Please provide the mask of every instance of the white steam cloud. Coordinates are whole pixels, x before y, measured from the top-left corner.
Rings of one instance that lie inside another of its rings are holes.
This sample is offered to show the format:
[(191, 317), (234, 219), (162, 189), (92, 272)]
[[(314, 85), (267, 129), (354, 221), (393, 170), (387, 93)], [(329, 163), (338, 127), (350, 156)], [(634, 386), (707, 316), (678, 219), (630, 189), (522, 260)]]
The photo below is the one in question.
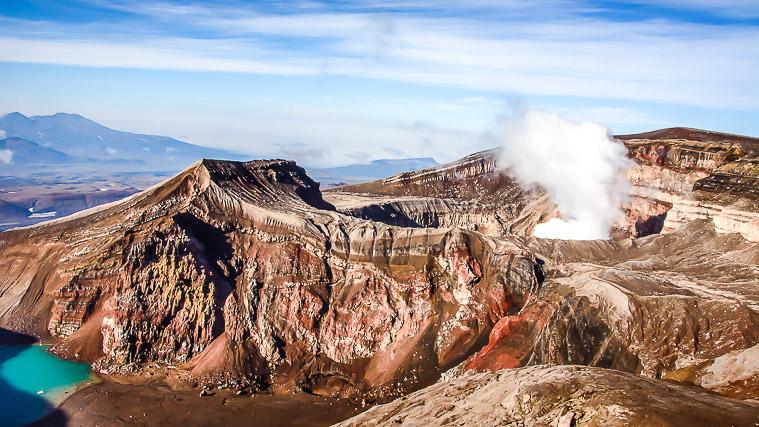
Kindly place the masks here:
[(10, 164), (12, 160), (13, 156), (13, 152), (11, 150), (7, 149), (4, 149), (0, 150), (0, 163), (6, 164)]
[(505, 140), (501, 163), (525, 186), (539, 185), (545, 189), (560, 211), (560, 216), (536, 227), (533, 234), (537, 237), (579, 240), (608, 239), (610, 226), (621, 216), (621, 204), (627, 192), (626, 187), (625, 170), (631, 166), (625, 147), (611, 138), (607, 129), (592, 122), (575, 122), (562, 117), (557, 114), (534, 110), (523, 112), (507, 122)]

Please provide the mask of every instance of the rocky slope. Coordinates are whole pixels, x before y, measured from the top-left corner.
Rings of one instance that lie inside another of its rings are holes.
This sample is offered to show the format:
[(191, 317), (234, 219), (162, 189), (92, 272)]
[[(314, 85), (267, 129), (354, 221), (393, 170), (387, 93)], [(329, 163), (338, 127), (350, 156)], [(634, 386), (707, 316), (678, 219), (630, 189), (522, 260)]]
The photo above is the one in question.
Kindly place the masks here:
[[(751, 170), (744, 145), (697, 147), (716, 156), (685, 154), (692, 143), (669, 142), (661, 161), (650, 160), (651, 146), (626, 139), (641, 179), (635, 186), (668, 193), (669, 199), (639, 195), (628, 226), (642, 227), (659, 217), (667, 233), (604, 241), (563, 241), (528, 238), (530, 228), (550, 216), (555, 208), (540, 190), (525, 191), (496, 167), (497, 152), (480, 153), (443, 167), (415, 172), (331, 192), (327, 198), (298, 165), (282, 160), (244, 162), (200, 161), (169, 180), (127, 199), (37, 226), (0, 233), (0, 327), (33, 334), (55, 344), (56, 353), (92, 362), (99, 371), (121, 374), (176, 367), (194, 381), (277, 390), (299, 389), (322, 395), (351, 397), (359, 402), (383, 402), (427, 386), (431, 387), (347, 423), (368, 423), (421, 422), (421, 415), (443, 422), (488, 421), (605, 425), (619, 422), (682, 425), (688, 421), (676, 414), (680, 410), (701, 421), (742, 425), (758, 416), (756, 405), (734, 399), (759, 399), (759, 366), (754, 361), (759, 340), (759, 243), (752, 242), (752, 220), (726, 227), (726, 203), (751, 218)], [(708, 194), (723, 209), (673, 222), (672, 212), (686, 212), (677, 196), (703, 207)], [(520, 395), (519, 399), (490, 399), (492, 393)], [(588, 367), (547, 367), (543, 365), (583, 365)], [(636, 387), (647, 391), (630, 398)], [(675, 387), (661, 378), (683, 383)]]
[(574, 366), (536, 366), (496, 372), (470, 373), (443, 381), (388, 404), (377, 406), (347, 421), (337, 424), (342, 427), (399, 425), (408, 426), (562, 426), (753, 426), (759, 416), (759, 403), (739, 401), (697, 391), (687, 387), (644, 378), (612, 370)]
[(490, 236), (517, 235), (529, 235), (536, 224), (544, 221), (556, 208), (543, 191), (536, 189), (522, 189), (518, 182), (498, 167), (499, 150), (490, 150), (471, 155), (452, 163), (434, 168), (399, 174), (385, 179), (361, 184), (345, 186), (325, 192), (325, 198), (336, 206), (339, 211), (357, 217), (406, 227), (459, 227), (475, 230)]
[[(757, 138), (684, 128), (672, 128), (640, 134), (617, 136), (626, 146), (635, 166), (628, 171), (629, 198), (623, 207), (627, 217), (615, 227), (615, 237), (640, 236), (671, 231), (694, 219), (712, 219), (719, 231), (741, 233), (748, 239), (759, 241), (759, 142)], [(447, 165), (406, 173), (367, 183), (340, 187), (326, 192), (325, 197), (344, 213), (362, 218), (398, 225), (418, 227), (456, 226), (473, 229), (492, 236), (516, 235), (530, 235), (534, 226), (557, 213), (553, 204), (540, 189), (523, 189), (503, 170), (498, 167), (499, 150), (489, 150), (472, 155)]]
[[(712, 224), (698, 220), (671, 234), (652, 236), (635, 240), (580, 242), (535, 239), (527, 243), (541, 264), (542, 285), (519, 311), (503, 317), (492, 329), (488, 343), (479, 352), (445, 374), (440, 382), (385, 405), (381, 405), (338, 425), (344, 426), (365, 425), (550, 425), (753, 426), (759, 417), (759, 366), (756, 362), (759, 343), (759, 245), (734, 234), (717, 233)], [(715, 393), (707, 393), (693, 384)]]
[[(535, 240), (530, 244), (531, 250), (543, 263), (544, 282), (518, 313), (502, 318), (494, 327), (488, 344), (459, 368), (465, 370), (498, 369), (537, 364), (579, 364), (603, 367), (659, 378), (685, 368), (701, 366), (704, 362), (735, 351), (748, 349), (759, 343), (759, 246), (737, 235), (717, 233), (711, 225), (703, 222), (695, 222), (674, 233), (635, 240), (582, 242)], [(740, 382), (749, 378), (759, 378), (759, 369), (749, 363), (734, 367), (744, 370), (731, 385), (749, 395), (756, 395), (755, 384)]]
[(467, 230), (398, 228), (342, 216), (323, 200), (316, 184), (291, 161), (232, 162), (202, 161), (163, 184), (119, 202), (38, 226), (1, 233), (0, 243), (0, 322), (4, 327), (58, 340), (56, 352), (90, 361), (104, 371), (128, 372), (150, 363), (184, 366), (195, 376), (214, 381), (296, 386), (321, 393), (383, 399), (428, 383), (478, 349), (497, 320), (521, 304), (537, 285), (532, 258), (510, 240), (495, 240)]

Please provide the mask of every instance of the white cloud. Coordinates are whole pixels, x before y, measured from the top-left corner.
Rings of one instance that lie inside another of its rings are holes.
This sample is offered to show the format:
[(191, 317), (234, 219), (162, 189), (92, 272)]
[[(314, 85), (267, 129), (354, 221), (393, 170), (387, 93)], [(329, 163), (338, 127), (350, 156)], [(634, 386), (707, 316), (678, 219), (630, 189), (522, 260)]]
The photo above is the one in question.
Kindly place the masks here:
[(442, 124), (437, 122), (408, 119), (402, 120), (395, 117), (380, 117), (360, 111), (331, 111), (317, 107), (289, 105), (253, 111), (245, 111), (239, 114), (208, 114), (201, 119), (192, 118), (186, 122), (177, 123), (161, 122), (157, 132), (172, 134), (176, 128), (193, 137), (189, 142), (214, 144), (218, 147), (236, 150), (263, 158), (289, 158), (311, 166), (325, 167), (356, 163), (356, 153), (364, 153), (363, 161), (380, 158), (425, 157), (433, 155), (438, 161), (451, 161), (477, 150), (491, 148), (498, 143), (493, 139), (488, 139), (475, 124), (468, 130), (457, 129), (462, 123)]
[(106, 149), (106, 153), (110, 156), (115, 156), (118, 152), (118, 150), (111, 147), (107, 147)]
[(1, 128), (0, 130), (0, 139), (4, 139), (8, 136), (7, 135), (6, 131), (2, 130)]
[[(124, 110), (92, 111), (85, 101), (73, 101), (78, 111), (134, 131), (170, 135), (197, 143), (267, 156), (291, 157), (320, 166), (353, 163), (357, 152), (376, 158), (434, 155), (441, 162), (498, 144), (491, 119), (503, 111), (504, 98), (523, 96), (571, 119), (589, 120), (629, 130), (676, 125), (657, 116), (658, 111), (668, 119), (688, 120), (680, 106), (696, 106), (744, 112), (759, 111), (759, 28), (739, 25), (708, 25), (665, 20), (607, 20), (581, 0), (475, 0), (471, 2), (416, 0), (359, 0), (342, 5), (340, 13), (322, 4), (287, 3), (287, 13), (263, 13), (250, 1), (232, 7), (197, 3), (138, 2), (127, 5), (109, 0), (87, 0), (91, 3), (127, 11), (134, 21), (71, 24), (0, 18), (0, 61), (61, 64), (97, 67), (303, 76), (328, 75), (421, 84), (425, 86), (397, 85), (410, 93), (373, 101), (374, 94), (331, 93), (318, 108), (308, 109), (321, 88), (307, 87), (305, 96), (265, 94), (273, 100), (249, 102), (232, 101), (221, 107), (191, 102), (157, 118)], [(727, 0), (726, 7), (739, 8), (741, 0)], [(706, 8), (705, 1), (693, 0), (691, 7)], [(666, 108), (650, 107), (655, 103), (671, 104)], [(668, 4), (687, 3), (683, 0), (665, 0)]]
[(0, 150), (0, 163), (9, 164), (12, 162), (13, 156), (14, 155), (13, 151), (12, 151), (8, 149), (4, 149)]
[[(42, 32), (39, 24), (14, 19), (14, 32), (0, 37), (0, 61), (46, 63), (108, 67), (299, 75), (328, 74), (449, 86), (541, 96), (566, 96), (658, 102), (696, 106), (759, 110), (759, 79), (755, 71), (759, 65), (759, 28), (656, 21), (614, 22), (578, 14), (535, 21), (515, 19), (489, 20), (419, 17), (412, 14), (341, 12), (322, 11), (277, 15), (237, 8), (207, 8), (202, 6), (147, 3), (135, 9), (167, 23), (197, 27), (215, 33), (215, 37), (191, 38), (145, 32), (125, 33), (95, 26), (82, 29), (56, 24)], [(514, 2), (503, 6), (510, 10), (539, 12), (549, 9), (537, 2)], [(368, 2), (368, 7), (382, 9), (387, 2)], [(295, 39), (288, 43), (272, 43), (277, 38)], [(495, 7), (493, 2), (479, 2), (480, 7)], [(574, 6), (579, 11), (578, 2), (563, 2)]]

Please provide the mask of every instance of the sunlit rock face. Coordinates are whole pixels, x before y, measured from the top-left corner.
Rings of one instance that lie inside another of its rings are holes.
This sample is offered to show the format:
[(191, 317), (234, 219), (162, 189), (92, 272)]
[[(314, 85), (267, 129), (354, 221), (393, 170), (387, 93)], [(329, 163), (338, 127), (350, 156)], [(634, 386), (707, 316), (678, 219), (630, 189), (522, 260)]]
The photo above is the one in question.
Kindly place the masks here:
[(532, 257), (513, 241), (493, 239), (465, 229), (400, 228), (343, 216), (323, 200), (317, 186), (294, 162), (264, 161), (246, 163), (203, 161), (163, 184), (117, 204), (37, 227), (3, 233), (0, 245), (0, 256), (9, 261), (3, 264), (2, 325), (61, 339), (56, 351), (94, 361), (97, 368), (113, 373), (138, 370), (147, 363), (183, 366), (196, 376), (214, 380), (231, 378), (267, 384), (296, 386), (320, 393), (384, 399), (426, 384), (479, 348), (498, 319), (519, 308), (537, 285)]
[[(497, 151), (483, 152), (442, 167), (414, 172), (325, 193), (294, 163), (282, 160), (243, 162), (200, 161), (170, 180), (125, 200), (34, 227), (0, 233), (0, 326), (55, 341), (57, 353), (92, 362), (101, 371), (125, 374), (153, 366), (178, 368), (195, 379), (216, 383), (253, 383), (276, 390), (302, 389), (316, 393), (382, 402), (435, 383), (443, 372), (448, 379), (491, 371), (549, 364), (583, 365), (618, 370), (613, 380), (655, 385), (660, 377), (683, 382), (730, 397), (756, 400), (759, 369), (751, 360), (759, 343), (759, 243), (750, 240), (756, 231), (753, 179), (757, 176), (747, 143), (728, 146), (665, 140), (653, 144), (650, 137), (623, 138), (636, 165), (630, 171), (633, 196), (628, 200), (626, 220), (616, 229), (616, 240), (571, 241), (534, 238), (534, 227), (560, 214), (542, 189), (525, 190), (497, 166)], [(708, 415), (715, 401), (699, 403)]]
[[(759, 344), (759, 245), (747, 241), (739, 235), (717, 233), (708, 222), (695, 222), (673, 233), (636, 240), (583, 242), (536, 240), (529, 247), (536, 257), (544, 261), (543, 270), (546, 278), (537, 292), (519, 312), (501, 319), (493, 328), (488, 344), (459, 368), (465, 370), (490, 370), (537, 364), (583, 364), (630, 372), (653, 378), (665, 377), (685, 368), (696, 368), (703, 362), (736, 351), (748, 349)], [(755, 384), (731, 383), (735, 394), (756, 395)], [(741, 364), (745, 378), (759, 378), (759, 369), (752, 364)]]
[(337, 425), (342, 427), (357, 426), (407, 425), (412, 426), (439, 425), (490, 426), (498, 425), (513, 426), (597, 426), (659, 425), (664, 426), (695, 425), (714, 426), (752, 425), (759, 413), (759, 404), (731, 399), (697, 391), (691, 388), (611, 370), (576, 366), (548, 366), (543, 365), (495, 372), (469, 373), (442, 381), (388, 404), (378, 406)]
[(499, 165), (500, 150), (488, 150), (468, 156), (455, 162), (434, 168), (400, 174), (381, 180), (341, 187), (325, 192), (325, 196), (340, 212), (361, 218), (396, 225), (411, 227), (456, 227), (470, 229), (490, 236), (529, 235), (537, 224), (544, 222), (555, 209), (555, 205), (540, 188), (525, 189)]
[[(759, 139), (683, 128), (674, 128), (653, 132), (615, 137), (626, 147), (632, 163), (627, 172), (627, 194), (622, 204), (619, 218), (610, 231), (611, 238), (639, 237), (662, 232), (670, 232), (695, 219), (711, 219), (719, 232), (741, 232), (747, 239), (758, 240), (759, 223)], [(541, 188), (524, 189), (512, 175), (498, 164), (501, 153), (499, 149), (477, 153), (447, 165), (398, 175), (383, 180), (341, 187), (327, 191), (325, 196), (340, 212), (365, 219), (409, 227), (458, 227), (472, 229), (491, 236), (531, 235), (538, 224), (556, 220), (562, 214)]]
[[(737, 232), (751, 240), (759, 240), (759, 185), (759, 139), (684, 128), (674, 128), (649, 133), (620, 136), (637, 165), (627, 172), (631, 185), (631, 201), (627, 209), (631, 234), (644, 234), (649, 229), (644, 223), (665, 213), (661, 229), (667, 233), (695, 219), (711, 219), (719, 232)], [(641, 224), (646, 229), (640, 230)]]

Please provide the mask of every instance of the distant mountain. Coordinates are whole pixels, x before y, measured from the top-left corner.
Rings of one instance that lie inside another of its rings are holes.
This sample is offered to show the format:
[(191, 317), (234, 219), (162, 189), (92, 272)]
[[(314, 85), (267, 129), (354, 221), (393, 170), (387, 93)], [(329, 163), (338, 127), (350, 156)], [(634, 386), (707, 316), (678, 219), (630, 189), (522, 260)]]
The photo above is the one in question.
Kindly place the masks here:
[(244, 157), (228, 151), (197, 146), (168, 137), (129, 133), (108, 128), (77, 114), (57, 113), (53, 115), (28, 117), (15, 111), (0, 118), (0, 130), (4, 131), (8, 137), (19, 137), (74, 157), (96, 161), (128, 160), (159, 164), (166, 169), (181, 168), (201, 158), (240, 159)]
[(376, 160), (363, 164), (352, 164), (343, 166), (328, 168), (307, 168), (308, 173), (323, 184), (354, 183), (379, 179), (405, 172), (434, 167), (440, 165), (432, 158), (426, 157), (424, 158), (388, 159), (382, 159)]
[(0, 140), (0, 150), (9, 150), (12, 154), (10, 164), (21, 166), (30, 164), (68, 163), (73, 162), (74, 158), (54, 149), (43, 147), (36, 143), (19, 137), (11, 137)]

